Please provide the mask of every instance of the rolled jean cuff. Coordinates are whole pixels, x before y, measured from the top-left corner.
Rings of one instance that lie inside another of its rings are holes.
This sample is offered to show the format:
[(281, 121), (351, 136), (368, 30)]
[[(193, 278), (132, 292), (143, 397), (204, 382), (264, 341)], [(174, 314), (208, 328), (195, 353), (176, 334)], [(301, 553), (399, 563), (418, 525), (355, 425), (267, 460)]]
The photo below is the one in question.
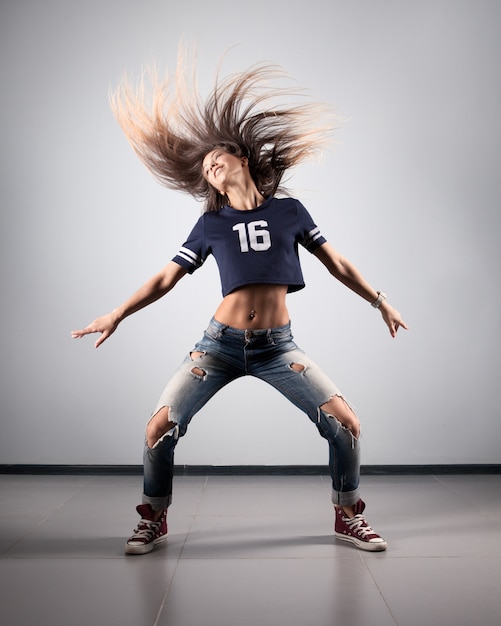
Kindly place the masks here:
[(151, 497), (143, 494), (142, 499), (142, 504), (150, 504), (153, 510), (157, 511), (167, 509), (170, 505), (172, 501), (172, 496), (158, 497)]
[(357, 487), (354, 491), (342, 492), (332, 491), (332, 501), (334, 505), (348, 506), (352, 506), (356, 504), (360, 499), (360, 491)]

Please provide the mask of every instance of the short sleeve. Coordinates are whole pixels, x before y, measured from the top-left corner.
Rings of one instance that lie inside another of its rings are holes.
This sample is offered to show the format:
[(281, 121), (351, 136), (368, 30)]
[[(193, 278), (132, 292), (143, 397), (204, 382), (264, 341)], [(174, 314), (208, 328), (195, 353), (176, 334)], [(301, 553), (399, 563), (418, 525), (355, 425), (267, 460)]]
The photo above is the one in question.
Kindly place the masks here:
[(197, 222), (186, 240), (172, 260), (185, 269), (191, 274), (203, 264), (210, 252), (206, 245), (204, 215), (202, 215)]
[(315, 223), (307, 210), (301, 202), (297, 201), (297, 213), (299, 229), (300, 234), (298, 239), (299, 243), (311, 253), (326, 242), (325, 238), (322, 234), (319, 227)]

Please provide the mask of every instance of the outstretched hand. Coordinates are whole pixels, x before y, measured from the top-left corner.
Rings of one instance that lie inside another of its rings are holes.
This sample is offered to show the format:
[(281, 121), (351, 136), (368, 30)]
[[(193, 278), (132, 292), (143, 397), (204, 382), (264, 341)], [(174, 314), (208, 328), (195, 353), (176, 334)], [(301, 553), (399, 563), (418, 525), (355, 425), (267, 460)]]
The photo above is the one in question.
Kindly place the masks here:
[(407, 330), (409, 328), (402, 319), (400, 313), (390, 305), (386, 301), (381, 305), (380, 309), (383, 319), (388, 327), (392, 337), (395, 337), (400, 326), (401, 327)]
[(102, 333), (95, 343), (96, 348), (100, 346), (116, 329), (118, 325), (118, 321), (113, 312), (96, 319), (86, 327), (80, 330), (75, 330), (71, 332), (71, 338), (81, 338), (87, 334), (98, 333)]

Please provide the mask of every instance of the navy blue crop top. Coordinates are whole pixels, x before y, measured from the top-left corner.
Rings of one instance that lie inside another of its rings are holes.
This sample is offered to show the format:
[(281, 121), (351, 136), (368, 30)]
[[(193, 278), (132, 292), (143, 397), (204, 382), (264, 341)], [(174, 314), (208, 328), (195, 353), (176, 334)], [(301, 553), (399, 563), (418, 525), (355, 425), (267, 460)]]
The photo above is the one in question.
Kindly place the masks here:
[(298, 254), (298, 243), (312, 252), (326, 241), (303, 205), (297, 199), (268, 197), (258, 208), (243, 212), (226, 206), (217, 211), (203, 213), (173, 261), (192, 273), (201, 266), (210, 254), (214, 256), (219, 269), (223, 296), (245, 285), (262, 283), (288, 285), (288, 292), (297, 291), (305, 286)]

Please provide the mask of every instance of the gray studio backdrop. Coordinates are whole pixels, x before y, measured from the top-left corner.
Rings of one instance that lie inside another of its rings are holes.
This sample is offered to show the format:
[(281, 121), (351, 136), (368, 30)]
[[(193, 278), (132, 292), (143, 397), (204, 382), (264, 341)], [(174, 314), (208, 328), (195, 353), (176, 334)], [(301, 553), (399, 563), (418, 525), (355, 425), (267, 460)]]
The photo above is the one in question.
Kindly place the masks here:
[[(375, 288), (385, 290), (411, 328), (392, 340), (377, 311), (331, 278), (315, 259), (302, 254), (307, 289), (288, 298), (296, 340), (331, 376), (355, 406), (363, 423), (363, 464), (499, 463), (501, 431), (498, 403), (500, 360), (499, 216), (500, 190), (500, 2), (480, 0), (361, 1), (313, 0), (297, 8), (290, 0), (246, 3), (149, 1), (15, 0), (0, 7), (1, 133), (1, 405), (0, 464), (140, 464), (144, 426), (168, 377), (201, 334), (221, 297), (214, 260), (192, 277), (186, 277), (167, 298), (125, 321), (113, 338), (96, 351), (91, 337), (75, 342), (69, 333), (116, 306), (173, 257), (200, 213), (200, 204), (158, 185), (131, 150), (109, 110), (108, 93), (126, 71), (137, 75), (146, 61), (173, 68), (180, 36), (197, 43), (201, 92), (211, 84), (217, 62), (226, 50), (225, 73), (262, 61), (280, 64), (314, 99), (330, 102), (346, 120), (335, 147), (319, 162), (296, 169), (289, 183), (334, 246), (356, 263)], [(265, 384), (246, 378), (226, 388), (197, 415), (177, 451), (177, 464), (247, 465), (326, 464), (327, 446), (308, 419)]]

